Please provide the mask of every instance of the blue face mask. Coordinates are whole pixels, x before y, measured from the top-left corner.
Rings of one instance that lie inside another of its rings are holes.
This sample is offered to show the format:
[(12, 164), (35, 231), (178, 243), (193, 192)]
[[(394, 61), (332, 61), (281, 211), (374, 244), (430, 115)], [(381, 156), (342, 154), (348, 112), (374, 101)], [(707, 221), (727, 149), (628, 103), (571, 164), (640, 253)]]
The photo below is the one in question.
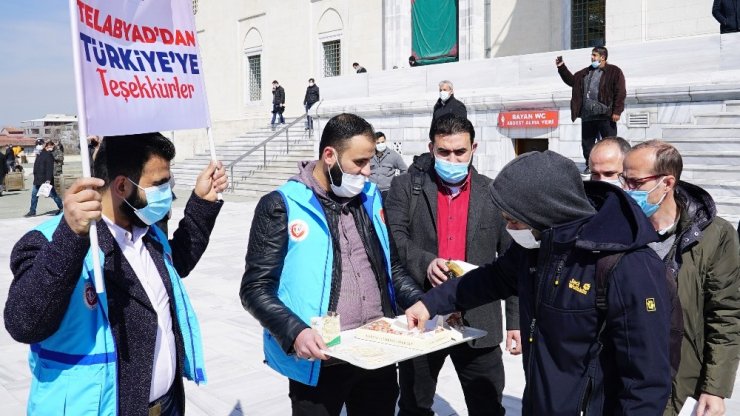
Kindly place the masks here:
[(591, 67), (595, 69), (599, 67), (600, 65), (600, 61), (594, 61), (591, 63)]
[(665, 193), (658, 202), (654, 204), (648, 202), (648, 197), (650, 193), (656, 189), (662, 182), (662, 178), (655, 187), (648, 191), (632, 190), (625, 190), (626, 193), (635, 200), (640, 207), (643, 212), (647, 217), (651, 217), (658, 210), (666, 195)]
[(172, 199), (172, 193), (170, 183), (168, 182), (158, 186), (154, 186), (146, 188), (142, 188), (136, 183), (129, 179), (130, 182), (145, 192), (147, 204), (142, 208), (136, 208), (130, 205), (128, 201), (124, 200), (134, 211), (138, 218), (147, 225), (152, 225), (166, 216), (171, 209)]
[(469, 162), (457, 163), (449, 162), (435, 157), (435, 170), (438, 176), (445, 182), (449, 184), (456, 184), (462, 181), (467, 177), (470, 164)]

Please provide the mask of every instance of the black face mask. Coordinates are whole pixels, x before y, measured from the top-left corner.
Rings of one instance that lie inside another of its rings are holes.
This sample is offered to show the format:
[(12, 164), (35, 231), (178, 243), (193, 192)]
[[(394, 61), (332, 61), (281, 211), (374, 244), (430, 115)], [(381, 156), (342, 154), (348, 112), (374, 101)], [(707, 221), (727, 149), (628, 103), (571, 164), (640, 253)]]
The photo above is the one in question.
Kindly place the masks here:
[(126, 216), (132, 224), (138, 227), (142, 228), (146, 228), (147, 226), (135, 213), (134, 208), (139, 209), (144, 208), (147, 204), (146, 200), (139, 196), (138, 188), (134, 187), (131, 194), (125, 199), (128, 204), (124, 202), (121, 206), (121, 209)]
[(328, 169), (331, 181), (335, 186), (341, 186), (342, 184), (342, 179), (343, 175), (341, 169), (340, 170), (338, 159), (337, 162), (333, 166)]

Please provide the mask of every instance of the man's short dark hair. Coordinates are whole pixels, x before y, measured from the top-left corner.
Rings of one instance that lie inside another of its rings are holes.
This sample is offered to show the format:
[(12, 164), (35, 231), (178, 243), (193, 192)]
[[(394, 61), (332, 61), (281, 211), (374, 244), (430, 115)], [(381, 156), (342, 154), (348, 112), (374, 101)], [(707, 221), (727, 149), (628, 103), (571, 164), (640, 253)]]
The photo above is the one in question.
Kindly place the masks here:
[(322, 133), (319, 146), (319, 155), (321, 155), (326, 147), (334, 147), (338, 152), (342, 152), (346, 146), (348, 140), (357, 135), (363, 135), (367, 136), (369, 140), (375, 141), (375, 134), (372, 125), (362, 118), (354, 114), (347, 113), (343, 113), (331, 118), (327, 123)]
[(277, 80), (273, 80), (272, 83), (273, 84), (279, 84)]
[(682, 157), (676, 148), (672, 145), (663, 141), (652, 139), (632, 147), (632, 151), (648, 148), (654, 151), (655, 155), (655, 162), (652, 171), (653, 175), (671, 175), (675, 177), (677, 181), (680, 180), (683, 166)]
[(315, 82), (314, 78), (309, 78), (308, 81), (310, 82), (314, 82), (315, 84)]
[(379, 131), (375, 132), (375, 138), (376, 140), (381, 137), (385, 137), (385, 135), (382, 131)]
[(93, 164), (93, 176), (104, 180), (106, 189), (117, 176), (125, 176), (138, 184), (145, 164), (155, 155), (167, 161), (173, 160), (175, 156), (175, 147), (173, 143), (161, 134), (156, 132), (140, 134), (119, 136), (105, 136), (99, 145)]
[(359, 63), (355, 62), (351, 65), (354, 67), (355, 66), (359, 66)]
[(597, 142), (592, 149), (592, 152), (599, 147), (611, 144), (616, 145), (619, 149), (619, 150), (623, 157), (631, 150), (631, 146), (624, 138), (617, 136), (609, 136)]
[(592, 52), (594, 52), (598, 54), (604, 58), (604, 60), (608, 60), (608, 51), (606, 47), (602, 46), (597, 46), (593, 48)]
[(430, 141), (434, 142), (436, 136), (439, 135), (446, 136), (459, 133), (468, 133), (470, 136), (471, 144), (474, 142), (475, 132), (473, 125), (467, 118), (452, 114), (444, 114), (433, 121), (429, 133), (429, 137)]

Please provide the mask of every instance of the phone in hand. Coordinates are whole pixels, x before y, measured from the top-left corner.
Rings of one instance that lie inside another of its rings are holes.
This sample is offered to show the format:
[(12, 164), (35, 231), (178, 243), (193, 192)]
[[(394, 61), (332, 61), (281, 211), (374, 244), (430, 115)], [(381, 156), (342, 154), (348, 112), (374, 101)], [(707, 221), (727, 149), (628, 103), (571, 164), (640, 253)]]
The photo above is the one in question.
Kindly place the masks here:
[(557, 56), (556, 61), (557, 64), (559, 64), (563, 62), (562, 56)]

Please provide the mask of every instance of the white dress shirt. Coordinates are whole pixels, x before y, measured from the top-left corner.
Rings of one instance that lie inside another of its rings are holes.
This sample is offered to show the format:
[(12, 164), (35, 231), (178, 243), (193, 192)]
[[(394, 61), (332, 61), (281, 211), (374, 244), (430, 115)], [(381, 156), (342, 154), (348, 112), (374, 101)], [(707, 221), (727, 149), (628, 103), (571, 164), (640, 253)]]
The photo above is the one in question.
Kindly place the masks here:
[(170, 300), (162, 279), (151, 256), (144, 243), (143, 238), (149, 229), (132, 226), (132, 233), (116, 225), (108, 217), (102, 217), (143, 287), (157, 315), (157, 330), (149, 400), (151, 402), (159, 398), (168, 392), (174, 380), (176, 364), (176, 350), (174, 334), (172, 327), (172, 318), (169, 304)]

